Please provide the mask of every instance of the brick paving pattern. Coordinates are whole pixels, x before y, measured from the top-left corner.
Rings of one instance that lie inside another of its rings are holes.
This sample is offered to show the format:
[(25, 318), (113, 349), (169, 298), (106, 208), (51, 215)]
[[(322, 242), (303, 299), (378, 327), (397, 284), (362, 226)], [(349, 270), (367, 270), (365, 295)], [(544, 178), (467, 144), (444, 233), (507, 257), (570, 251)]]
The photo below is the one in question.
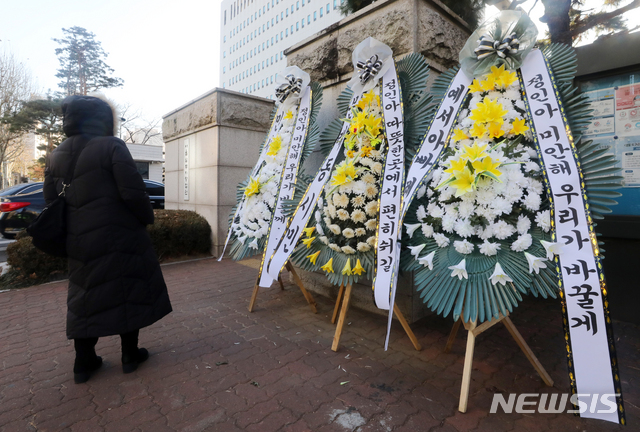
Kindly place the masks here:
[(148, 348), (152, 357), (133, 374), (122, 375), (118, 337), (101, 338), (96, 349), (106, 363), (86, 384), (73, 384), (73, 345), (65, 338), (66, 281), (0, 293), (0, 431), (254, 431), (313, 432), (434, 431), (595, 431), (640, 430), (640, 333), (636, 325), (614, 322), (627, 416), (628, 427), (564, 414), (488, 414), (494, 393), (565, 393), (569, 389), (558, 301), (528, 298), (511, 318), (556, 383), (547, 389), (501, 323), (480, 335), (477, 341), (468, 413), (457, 412), (466, 337), (461, 330), (450, 354), (442, 353), (453, 321), (432, 316), (411, 325), (424, 350), (416, 352), (398, 323), (394, 323), (389, 352), (382, 349), (387, 319), (351, 308), (338, 353), (330, 350), (335, 327), (329, 322), (334, 303), (316, 295), (319, 313), (312, 315), (299, 290), (284, 277), (286, 289), (261, 289), (253, 314), (247, 308), (257, 270), (245, 264), (211, 259), (163, 266), (175, 312), (140, 333), (140, 345)]

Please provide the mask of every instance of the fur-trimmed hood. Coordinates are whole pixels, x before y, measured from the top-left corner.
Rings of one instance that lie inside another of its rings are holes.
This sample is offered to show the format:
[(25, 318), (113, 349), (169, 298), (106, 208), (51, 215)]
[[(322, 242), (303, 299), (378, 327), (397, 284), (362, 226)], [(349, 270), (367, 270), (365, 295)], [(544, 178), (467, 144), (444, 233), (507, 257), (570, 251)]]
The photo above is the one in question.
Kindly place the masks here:
[(81, 134), (87, 135), (108, 136), (116, 136), (118, 118), (115, 107), (100, 95), (85, 96), (81, 95), (75, 95), (65, 98), (62, 105), (63, 119), (63, 127), (65, 134), (69, 137)]

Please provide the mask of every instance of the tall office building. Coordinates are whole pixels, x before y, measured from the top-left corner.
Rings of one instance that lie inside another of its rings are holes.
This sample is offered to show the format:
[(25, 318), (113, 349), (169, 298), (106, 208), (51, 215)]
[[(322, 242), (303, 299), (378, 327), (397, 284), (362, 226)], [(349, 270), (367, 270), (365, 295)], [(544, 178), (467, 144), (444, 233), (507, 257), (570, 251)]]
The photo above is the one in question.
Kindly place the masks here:
[(220, 74), (222, 87), (249, 94), (274, 99), (275, 75), (286, 67), (286, 59), (283, 53), (285, 49), (342, 19), (338, 6), (342, 0), (224, 0), (222, 4), (221, 23), (221, 43)]

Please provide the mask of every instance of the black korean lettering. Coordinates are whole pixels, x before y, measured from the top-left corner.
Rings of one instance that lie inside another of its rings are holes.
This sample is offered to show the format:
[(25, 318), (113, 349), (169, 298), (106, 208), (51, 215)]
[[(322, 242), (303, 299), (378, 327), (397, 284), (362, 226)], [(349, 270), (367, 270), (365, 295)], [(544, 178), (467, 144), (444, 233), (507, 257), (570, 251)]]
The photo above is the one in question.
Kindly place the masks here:
[(558, 128), (554, 126), (550, 126), (550, 130), (546, 131), (543, 132), (539, 134), (542, 140), (551, 138), (552, 136), (556, 138), (555, 139), (557, 142), (559, 139), (559, 135)]
[(572, 171), (568, 161), (564, 160), (563, 160), (558, 163), (552, 164), (550, 164), (550, 171), (554, 174), (560, 174), (560, 173), (564, 174), (571, 175)]
[(395, 222), (391, 221), (390, 222), (386, 222), (382, 223), (381, 228), (380, 226), (380, 231), (384, 233), (384, 234), (388, 234), (392, 233), (395, 229)]
[(586, 261), (582, 260), (578, 260), (579, 264), (575, 264), (567, 266), (563, 266), (568, 275), (574, 274), (578, 275), (582, 274), (585, 281), (588, 279), (590, 273), (596, 273), (596, 269), (589, 269)]
[(589, 242), (589, 238), (584, 238), (582, 237), (582, 233), (578, 230), (571, 230), (574, 234), (574, 236), (568, 236), (570, 235), (562, 236), (562, 238), (568, 240), (564, 243), (567, 245), (572, 244), (575, 240), (576, 242), (580, 251), (583, 247), (583, 243), (587, 243)]
[(387, 127), (399, 127), (403, 124), (402, 120), (397, 117), (394, 117), (393, 120), (391, 120), (386, 123)]
[(582, 284), (584, 285), (570, 287), (576, 292), (566, 294), (570, 297), (577, 297), (577, 302), (579, 306), (583, 309), (593, 309), (594, 300), (590, 297), (599, 297), (598, 291), (594, 291), (592, 286), (588, 284)]
[[(551, 104), (547, 103), (543, 104), (545, 108), (541, 108), (537, 109), (534, 113), (535, 115), (540, 116), (544, 115), (546, 113), (548, 117), (549, 118), (553, 118), (555, 112), (558, 111), (558, 108), (552, 108)], [(546, 112), (545, 110), (546, 107)]]
[(570, 327), (574, 328), (582, 326), (586, 327), (587, 331), (591, 331), (593, 335), (597, 334), (598, 330), (597, 325), (597, 318), (594, 312), (588, 311), (582, 318), (574, 317), (570, 318), (576, 323)]
[(448, 112), (447, 112), (445, 108), (437, 117), (437, 119), (442, 121), (443, 123), (442, 127), (444, 127), (448, 125), (454, 112), (454, 107), (450, 105)]
[(400, 105), (396, 99), (392, 99), (388, 101), (387, 102), (384, 108), (387, 110), (397, 110), (400, 106)]
[(456, 104), (464, 93), (465, 87), (462, 83), (461, 85), (456, 88), (450, 90), (447, 94), (447, 98), (452, 99), (453, 99), (452, 103)]
[(567, 223), (569, 222), (573, 222), (575, 228), (578, 224), (578, 217), (577, 210), (572, 207), (568, 207), (568, 209), (564, 209), (558, 210), (559, 222), (561, 224)]
[(434, 133), (430, 133), (427, 138), (427, 140), (430, 144), (434, 144), (434, 149), (437, 149), (438, 146), (444, 146), (445, 143), (444, 143), (443, 139), (444, 131), (441, 129)]
[(579, 195), (578, 193), (574, 192), (573, 191), (573, 186), (570, 184), (565, 184), (561, 186), (562, 191), (566, 193), (562, 193), (554, 194), (558, 197), (566, 197), (567, 199), (567, 204), (571, 204), (571, 197), (574, 196), (578, 197)]

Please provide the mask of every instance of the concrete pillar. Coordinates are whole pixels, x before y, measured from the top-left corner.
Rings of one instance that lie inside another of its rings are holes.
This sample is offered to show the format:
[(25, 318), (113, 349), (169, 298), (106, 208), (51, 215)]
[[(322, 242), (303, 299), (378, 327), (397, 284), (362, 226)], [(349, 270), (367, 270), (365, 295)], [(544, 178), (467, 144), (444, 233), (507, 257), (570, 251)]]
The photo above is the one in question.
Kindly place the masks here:
[(260, 147), (270, 126), (269, 118), (273, 108), (274, 101), (223, 89), (214, 89), (163, 116), (162, 133), (166, 148), (165, 177), (165, 208), (192, 210), (204, 216), (212, 227), (212, 254), (217, 257), (222, 251), (227, 232), (229, 215), (236, 202), (235, 194), (239, 182), (245, 180), (250, 170), (257, 161)]

